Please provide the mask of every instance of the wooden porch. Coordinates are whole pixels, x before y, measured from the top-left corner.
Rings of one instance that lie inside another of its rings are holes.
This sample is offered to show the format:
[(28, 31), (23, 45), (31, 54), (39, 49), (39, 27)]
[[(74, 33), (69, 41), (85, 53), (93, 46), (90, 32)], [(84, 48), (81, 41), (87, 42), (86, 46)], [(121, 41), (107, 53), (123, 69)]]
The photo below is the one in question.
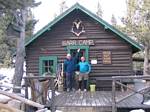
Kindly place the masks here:
[[(141, 108), (147, 110), (147, 109), (150, 110), (150, 105), (146, 105), (142, 104), (143, 100), (144, 100), (143, 97), (146, 93), (150, 98), (149, 92), (150, 94), (150, 88), (149, 84), (150, 77), (148, 76), (122, 76), (112, 77), (112, 91), (98, 91), (92, 92), (88, 91), (86, 92), (80, 91), (82, 92), (76, 91), (66, 92), (64, 91), (59, 94), (56, 95), (55, 92), (54, 80), (51, 80), (55, 78), (56, 77), (48, 76), (35, 76), (31, 77), (26, 77), (25, 79), (27, 80), (28, 78), (32, 80), (38, 78), (41, 82), (41, 78), (43, 80), (49, 80), (49, 81), (46, 85), (52, 86), (48, 89), (50, 89), (51, 87), (52, 93), (52, 98), (45, 102), (47, 102), (46, 104), (44, 103), (45, 106), (51, 108), (52, 112), (55, 112), (56, 109), (61, 110), (64, 112), (76, 112), (78, 108), (78, 111), (81, 112), (123, 112), (117, 110), (124, 109), (137, 109)], [(123, 79), (142, 79), (147, 80), (147, 84), (143, 86), (144, 87), (137, 90), (133, 87), (129, 87), (120, 82)], [(117, 91), (116, 88), (117, 86), (115, 85), (121, 85), (119, 86), (124, 87), (128, 89), (125, 91)], [(42, 97), (46, 99), (44, 101), (48, 98), (44, 97)], [(30, 85), (31, 87), (31, 84), (27, 84)], [(24, 82), (29, 82), (27, 81), (26, 81)], [(28, 93), (27, 90), (26, 93)]]
[[(65, 112), (74, 112), (74, 110), (78, 108), (80, 111), (81, 112), (82, 112), (81, 109), (82, 110), (86, 111), (83, 109), (91, 110), (91, 112), (100, 112), (100, 110), (106, 112), (111, 112), (112, 110), (112, 92), (110, 91), (105, 91), (87, 92), (80, 92), (77, 91), (73, 92), (63, 92), (59, 95), (55, 97), (55, 107), (61, 110), (67, 109), (70, 109), (68, 110), (69, 111), (65, 110)], [(129, 97), (116, 104), (116, 108), (118, 109), (123, 108), (131, 108), (129, 109), (141, 108), (145, 109), (150, 108), (150, 106), (142, 104), (141, 103), (142, 101), (140, 97), (139, 98), (139, 94), (135, 94), (135, 95)], [(118, 100), (122, 99), (126, 96), (133, 93), (125, 92), (116, 92), (116, 100)]]

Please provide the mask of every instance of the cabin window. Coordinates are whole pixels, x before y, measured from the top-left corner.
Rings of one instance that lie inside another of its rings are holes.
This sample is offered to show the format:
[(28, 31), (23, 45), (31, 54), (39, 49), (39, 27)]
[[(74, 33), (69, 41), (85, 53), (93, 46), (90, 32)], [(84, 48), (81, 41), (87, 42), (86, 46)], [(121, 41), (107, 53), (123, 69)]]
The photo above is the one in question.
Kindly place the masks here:
[(102, 59), (103, 63), (104, 64), (112, 64), (111, 53), (111, 51), (103, 51), (102, 53), (102, 57), (103, 61)]
[(43, 56), (39, 58), (39, 71), (40, 75), (44, 74), (45, 73), (50, 73), (55, 74), (56, 72), (57, 58), (56, 56)]

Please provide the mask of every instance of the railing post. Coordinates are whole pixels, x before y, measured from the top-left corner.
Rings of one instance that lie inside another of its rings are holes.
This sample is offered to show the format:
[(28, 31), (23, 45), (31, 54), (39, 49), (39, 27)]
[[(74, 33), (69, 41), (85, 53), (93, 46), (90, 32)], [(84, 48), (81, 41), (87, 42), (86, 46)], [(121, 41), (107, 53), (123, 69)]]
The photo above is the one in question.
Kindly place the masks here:
[(116, 112), (116, 98), (115, 100), (116, 92), (116, 79), (113, 78), (112, 83), (112, 112)]
[[(25, 98), (28, 99), (28, 82), (27, 78), (24, 78), (25, 84)], [(28, 108), (29, 110), (28, 106), (29, 107), (26, 103), (25, 106), (25, 112), (29, 112)]]
[(55, 89), (54, 78), (52, 78), (52, 93), (51, 106), (51, 112), (55, 112)]

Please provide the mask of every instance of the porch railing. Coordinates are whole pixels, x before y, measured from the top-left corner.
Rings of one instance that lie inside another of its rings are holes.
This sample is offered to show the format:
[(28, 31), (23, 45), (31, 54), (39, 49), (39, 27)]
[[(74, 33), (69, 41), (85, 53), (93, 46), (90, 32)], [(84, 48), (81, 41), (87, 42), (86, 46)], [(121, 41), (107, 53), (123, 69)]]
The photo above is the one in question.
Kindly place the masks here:
[[(117, 112), (117, 103), (121, 102), (121, 101), (126, 99), (130, 97), (131, 96), (135, 95), (137, 93), (143, 95), (144, 95), (144, 90), (146, 89), (150, 89), (150, 86), (137, 90), (133, 89), (134, 88), (129, 87), (121, 82), (119, 81), (123, 80), (128, 79), (132, 80), (137, 79), (150, 80), (150, 76), (113, 76), (112, 79), (112, 112)], [(132, 94), (128, 95), (117, 101), (116, 98), (116, 84), (117, 84), (130, 90), (133, 92)]]
[[(44, 89), (42, 92), (44, 92), (45, 91), (47, 94), (48, 88), (51, 89), (52, 94), (51, 101), (47, 106), (47, 104), (43, 104), (46, 105), (44, 106), (50, 108), (52, 112), (55, 112), (55, 106), (54, 105), (55, 101), (54, 103), (55, 99), (55, 92), (54, 79), (57, 77), (53, 76), (26, 76), (25, 78), (24, 76), (25, 84), (25, 98), (29, 99), (28, 98), (28, 87), (31, 87), (32, 89), (34, 88), (30, 86), (32, 86), (31, 81), (35, 80), (42, 81), (48, 81), (48, 82), (47, 86), (48, 84), (46, 91)], [(28, 112), (29, 112), (29, 109), (27, 105), (26, 104), (25, 111)], [(41, 94), (39, 90), (36, 89), (31, 91), (35, 91), (39, 93), (40, 94)], [(47, 97), (45, 97), (44, 100), (45, 101)], [(43, 94), (45, 93), (41, 93)]]

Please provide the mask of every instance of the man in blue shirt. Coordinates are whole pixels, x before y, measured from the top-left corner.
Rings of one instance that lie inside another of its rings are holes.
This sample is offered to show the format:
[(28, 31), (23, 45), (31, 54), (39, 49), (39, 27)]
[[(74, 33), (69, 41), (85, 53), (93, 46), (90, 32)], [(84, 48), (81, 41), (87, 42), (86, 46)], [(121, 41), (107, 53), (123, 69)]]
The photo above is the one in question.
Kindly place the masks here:
[(78, 66), (79, 64), (79, 72), (80, 70), (79, 79), (79, 91), (81, 91), (82, 81), (83, 80), (84, 80), (83, 82), (84, 86), (83, 84), (84, 90), (85, 92), (87, 90), (87, 86), (88, 74), (90, 73), (91, 69), (91, 67), (89, 63), (85, 61), (85, 57), (81, 57), (81, 62), (79, 62)]
[(76, 54), (75, 57), (72, 57), (71, 54), (67, 54), (66, 58), (64, 62), (64, 69), (66, 77), (66, 81), (67, 91), (73, 90), (71, 89), (74, 88), (75, 85), (74, 84), (75, 81), (74, 80), (76, 67), (77, 63), (77, 59), (80, 51), (80, 49), (78, 49)]

